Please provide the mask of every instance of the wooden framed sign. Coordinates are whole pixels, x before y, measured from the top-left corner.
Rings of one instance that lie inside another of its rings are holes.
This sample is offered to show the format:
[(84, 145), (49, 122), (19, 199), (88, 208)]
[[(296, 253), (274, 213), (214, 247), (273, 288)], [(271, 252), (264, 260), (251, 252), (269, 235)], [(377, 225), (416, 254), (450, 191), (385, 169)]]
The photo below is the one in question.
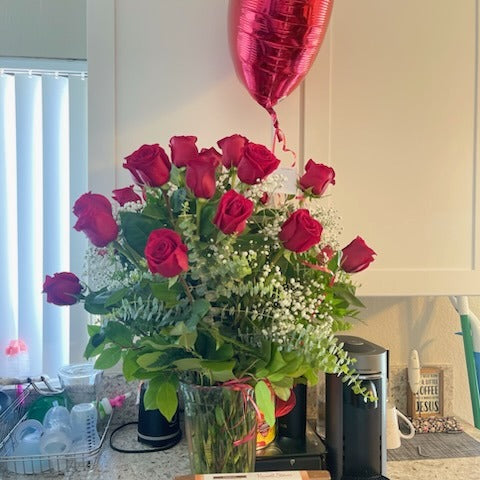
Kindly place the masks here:
[(407, 407), (408, 413), (412, 418), (436, 416), (443, 416), (444, 412), (444, 392), (443, 369), (436, 367), (424, 367), (420, 369), (420, 387), (418, 393), (414, 395), (408, 387)]

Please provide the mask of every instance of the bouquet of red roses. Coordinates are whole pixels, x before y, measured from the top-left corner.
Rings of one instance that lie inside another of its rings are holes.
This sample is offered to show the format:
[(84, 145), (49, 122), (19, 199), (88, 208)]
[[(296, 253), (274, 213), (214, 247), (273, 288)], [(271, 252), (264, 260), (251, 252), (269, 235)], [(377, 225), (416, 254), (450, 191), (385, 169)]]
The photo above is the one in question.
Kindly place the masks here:
[(157, 408), (170, 419), (177, 408), (177, 382), (185, 378), (200, 385), (217, 385), (240, 380), (255, 388), (256, 401), (270, 424), (275, 420), (271, 392), (284, 401), (288, 400), (294, 381), (315, 383), (319, 372), (344, 374), (358, 393), (365, 392), (351, 367), (351, 361), (334, 336), (335, 332), (349, 328), (348, 318), (356, 315), (360, 306), (350, 274), (363, 270), (372, 262), (375, 253), (359, 236), (342, 248), (337, 239), (340, 228), (337, 214), (322, 198), (329, 185), (335, 184), (335, 171), (310, 159), (297, 183), (297, 194), (281, 193), (285, 178), (277, 171), (280, 161), (265, 147), (236, 134), (218, 141), (218, 147), (198, 150), (195, 136), (176, 136), (170, 139), (170, 157), (160, 145), (144, 145), (125, 159), (124, 167), (130, 171), (136, 185), (112, 191), (114, 203), (100, 194), (86, 193), (76, 201), (72, 211), (78, 218), (74, 228), (85, 233), (91, 242), (87, 255), (86, 282), (68, 271), (46, 277), (44, 288), (48, 301), (58, 305), (71, 305), (81, 301), (87, 311), (98, 316), (96, 322), (88, 327), (90, 339), (85, 352), (86, 357), (97, 357), (95, 366), (106, 370), (122, 359), (124, 377), (150, 380), (146, 397), (147, 408)]

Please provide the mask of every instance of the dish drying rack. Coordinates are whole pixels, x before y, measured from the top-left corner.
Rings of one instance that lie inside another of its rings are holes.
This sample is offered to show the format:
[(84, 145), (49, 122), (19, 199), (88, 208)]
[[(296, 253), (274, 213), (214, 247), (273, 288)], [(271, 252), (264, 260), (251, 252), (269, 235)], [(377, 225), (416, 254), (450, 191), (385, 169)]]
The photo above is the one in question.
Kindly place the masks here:
[[(52, 387), (47, 377), (42, 376), (34, 379), (29, 378), (21, 382), (26, 384), (24, 389), (0, 415), (0, 479), (6, 473), (22, 474), (53, 473), (64, 473), (91, 469), (97, 464), (100, 453), (109, 429), (113, 414), (98, 420), (97, 427), (100, 438), (100, 442), (97, 448), (86, 451), (49, 455), (12, 456), (12, 454), (16, 446), (14, 431), (27, 416), (27, 412), (34, 401), (41, 395), (56, 395), (64, 391)], [(0, 385), (9, 385), (8, 381), (0, 378)], [(46, 388), (40, 388), (36, 383), (43, 383)], [(11, 394), (16, 395), (13, 389)]]

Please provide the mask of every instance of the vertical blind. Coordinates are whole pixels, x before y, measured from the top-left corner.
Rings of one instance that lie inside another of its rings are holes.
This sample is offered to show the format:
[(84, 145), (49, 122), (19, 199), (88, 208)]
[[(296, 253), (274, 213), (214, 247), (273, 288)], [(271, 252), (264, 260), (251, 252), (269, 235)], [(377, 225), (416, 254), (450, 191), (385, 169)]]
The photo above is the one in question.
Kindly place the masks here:
[(66, 66), (59, 62), (47, 68), (30, 69), (6, 67), (0, 58), (0, 207), (2, 211), (0, 215), (0, 377), (12, 372), (6, 349), (12, 340), (20, 339), (27, 345), (31, 375), (46, 373), (52, 375), (63, 365), (81, 359), (81, 352), (85, 344), (85, 319), (81, 308), (59, 307), (46, 303), (42, 290), (45, 275), (63, 271), (72, 271), (80, 274), (83, 266), (84, 238), (72, 231), (73, 220), (71, 210), (73, 203), (87, 188), (87, 82), (85, 62), (68, 62), (68, 69), (52, 68)]

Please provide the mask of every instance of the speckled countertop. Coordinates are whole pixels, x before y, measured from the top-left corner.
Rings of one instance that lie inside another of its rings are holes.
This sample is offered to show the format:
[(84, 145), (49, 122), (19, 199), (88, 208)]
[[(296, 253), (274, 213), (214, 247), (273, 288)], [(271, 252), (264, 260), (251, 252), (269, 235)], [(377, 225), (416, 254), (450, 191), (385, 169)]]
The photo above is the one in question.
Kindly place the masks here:
[[(5, 480), (77, 480), (171, 480), (176, 476), (190, 473), (186, 440), (182, 439), (178, 445), (167, 451), (150, 453), (134, 454), (119, 453), (110, 448), (107, 441), (100, 454), (98, 464), (91, 470), (74, 472), (63, 475), (23, 475), (5, 474), (0, 469), (0, 479)], [(439, 459), (427, 459), (407, 461), (390, 461), (387, 465), (387, 477), (391, 480), (418, 480), (422, 479), (435, 480), (451, 480), (460, 478), (464, 480), (480, 480), (480, 457), (474, 457)], [(138, 449), (143, 447), (136, 440), (136, 426), (132, 425), (118, 433), (115, 438), (115, 445), (124, 449)], [(128, 390), (135, 391), (136, 384), (130, 386), (126, 389), (125, 383), (120, 374), (107, 378), (105, 394), (110, 397), (124, 392)], [(133, 395), (116, 415), (114, 419), (118, 425), (135, 419), (137, 412)], [(480, 442), (480, 431), (462, 421), (461, 423), (465, 431)], [(321, 397), (318, 390), (313, 389), (309, 393), (308, 405), (316, 405), (315, 396)], [(400, 379), (397, 383), (402, 386), (405, 382), (400, 377), (404, 376), (404, 369), (399, 368), (395, 375)], [(396, 404), (402, 406), (400, 399), (404, 397), (402, 390), (398, 395)], [(308, 417), (315, 418), (316, 411), (308, 411)], [(392, 391), (400, 390), (393, 385)], [(393, 384), (396, 377), (392, 375)]]
[[(87, 471), (74, 472), (60, 476), (56, 475), (6, 475), (1, 478), (12, 480), (51, 480), (55, 479), (90, 480), (172, 480), (175, 476), (189, 473), (188, 451), (185, 438), (178, 445), (169, 450), (161, 452), (137, 454), (125, 454), (114, 451), (106, 444), (101, 452), (98, 464), (94, 469)], [(402, 461), (387, 462), (387, 475), (390, 480), (409, 480), (430, 479), (447, 480), (460, 478), (464, 480), (480, 480), (480, 457), (470, 457), (433, 460)], [(137, 449), (142, 447), (136, 441), (135, 425), (120, 432), (115, 438), (115, 445), (125, 449)], [(480, 431), (468, 425), (463, 424), (465, 431), (480, 441)]]

